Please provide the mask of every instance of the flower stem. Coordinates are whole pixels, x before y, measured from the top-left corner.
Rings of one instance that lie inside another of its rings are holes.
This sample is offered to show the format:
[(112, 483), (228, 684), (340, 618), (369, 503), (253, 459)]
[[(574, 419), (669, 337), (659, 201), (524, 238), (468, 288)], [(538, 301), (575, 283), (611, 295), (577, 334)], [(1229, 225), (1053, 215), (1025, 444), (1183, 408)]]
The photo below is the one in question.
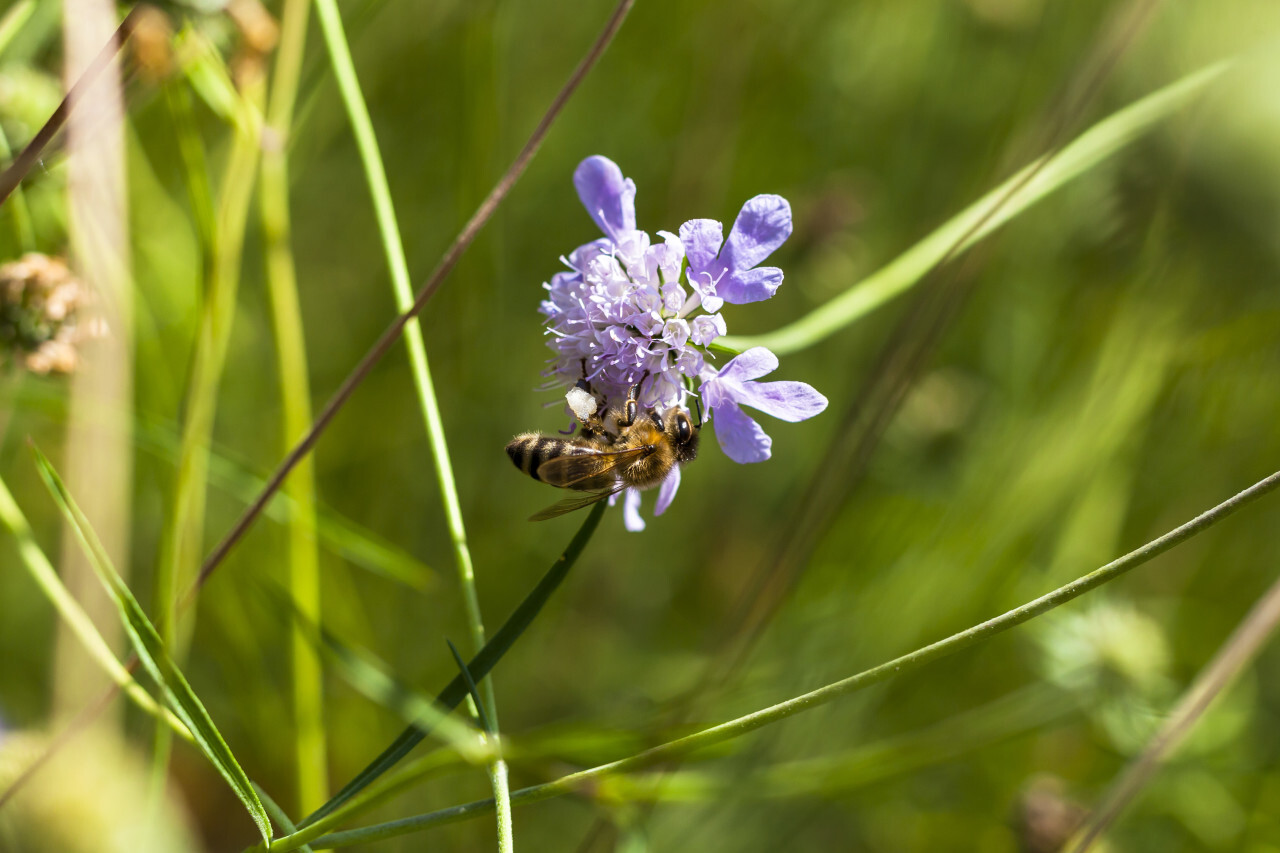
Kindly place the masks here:
[[(18, 186), (14, 190), (10, 204), (12, 208), (15, 234), (19, 248), (23, 252), (31, 252), (36, 251), (36, 240), (30, 210), (23, 190)], [(0, 160), (9, 161), (12, 157), (12, 152), (6, 133), (0, 127)]]
[[(588, 516), (563, 553), (479, 653), (466, 666), (472, 678), (486, 676), (529, 626), (564, 579), (590, 540), (605, 510), (605, 503), (599, 502), (591, 510)], [(429, 733), (429, 727), (412, 725), (399, 735), (387, 748), (325, 805), (301, 822), (302, 829), (294, 836), (276, 841), (273, 849), (290, 850), (315, 838), (339, 820), (338, 809), (367, 787), (402, 758)], [(435, 699), (443, 711), (453, 710), (468, 694), (467, 679), (459, 673)]]
[(142, 687), (116, 657), (99, 631), (82, 607), (61, 582), (53, 566), (36, 541), (28, 522), (4, 482), (0, 479), (0, 522), (16, 539), (20, 556), (32, 578), (81, 642), (89, 654), (120, 689), (143, 710), (169, 726), (178, 735), (189, 741), (192, 735), (169, 710), (159, 705)]
[[(266, 246), (266, 266), (277, 350), (284, 417), (282, 441), (285, 448), (305, 432), (312, 418), (305, 340), (290, 234), (288, 151), (309, 13), (309, 0), (286, 0), (282, 12), (282, 28), (264, 134), (260, 191), (261, 216)], [(328, 788), (322, 668), (318, 649), (308, 640), (302, 620), (294, 620), (291, 635), (293, 706), (297, 736), (295, 744), (298, 802), (304, 812), (318, 807), (326, 799)], [(316, 496), (314, 464), (304, 459), (284, 491), (295, 504), (288, 523), (289, 585), (291, 599), (302, 615), (313, 624), (321, 623), (320, 575), (316, 537)]]
[[(777, 704), (613, 762), (570, 774), (552, 782), (513, 791), (512, 804), (525, 804), (581, 790), (585, 784), (600, 778), (662, 763), (741, 736), (904, 673), (916, 670), (941, 658), (981, 642), (1066, 603), (1134, 569), (1219, 522), (1250, 503), (1280, 487), (1280, 472), (1276, 472), (1226, 501), (1126, 555), (1043, 596), (982, 623), (860, 673)], [(386, 823), (331, 834), (315, 840), (318, 847), (341, 847), (384, 839), (479, 816), (495, 808), (492, 800), (482, 800)], [(293, 849), (286, 840), (272, 849), (283, 851)]]
[(261, 492), (204, 562), (196, 586), (203, 584), (257, 518), (298, 461), (310, 452), (324, 430), (373, 368), (389, 350), (410, 320), (417, 316), (455, 266), (528, 166), (558, 116), (621, 27), (635, 0), (619, 0), (617, 7), (597, 39), (552, 103), (536, 128), (507, 171), (493, 188), (461, 231), (416, 296), (412, 307), (393, 321), (349, 375), (324, 407), (309, 431), (279, 465)]
[[(398, 311), (408, 313), (415, 305), (409, 271), (385, 169), (366, 102), (361, 91), (335, 0), (316, 0), (317, 13), (346, 111), (351, 123), (372, 198)], [(485, 646), (485, 632), (455, 479), (419, 320), (415, 316), (404, 325), (404, 338), (434, 463), (441, 497), (455, 557), (473, 654)], [(483, 678), (479, 686), (483, 711), (497, 734), (496, 698), (491, 678)], [(500, 758), (488, 767), (496, 801), (507, 802), (508, 792), (502, 788), (508, 776)], [(511, 841), (510, 809), (499, 811), (499, 838)], [(512, 849), (509, 843), (500, 849)]]
[(850, 325), (914, 286), (941, 262), (954, 258), (1075, 178), (1081, 176), (1174, 113), (1232, 66), (1223, 60), (1168, 85), (1097, 123), (1047, 160), (1041, 157), (955, 216), (885, 266), (848, 288), (845, 292), (801, 318), (771, 332), (754, 336), (724, 336), (719, 340), (724, 346), (741, 351), (760, 345), (782, 355), (806, 349)]
[(1070, 849), (1070, 853), (1086, 853), (1149, 781), (1166, 757), (1184, 740), (1215, 698), (1223, 692), (1255, 656), (1280, 623), (1280, 578), (1261, 597), (1186, 692), (1141, 755), (1125, 770), (1090, 815)]

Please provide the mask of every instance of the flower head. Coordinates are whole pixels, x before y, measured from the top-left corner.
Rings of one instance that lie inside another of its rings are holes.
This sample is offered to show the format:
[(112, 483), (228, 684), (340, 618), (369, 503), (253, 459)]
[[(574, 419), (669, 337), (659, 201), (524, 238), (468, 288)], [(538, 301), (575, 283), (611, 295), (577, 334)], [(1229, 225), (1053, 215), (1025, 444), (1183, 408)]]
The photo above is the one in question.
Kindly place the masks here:
[[(722, 305), (762, 301), (772, 296), (784, 280), (780, 268), (759, 266), (791, 235), (791, 206), (778, 195), (757, 195), (743, 206), (726, 240), (720, 222), (708, 219), (689, 220), (676, 233), (658, 231), (658, 242), (636, 227), (635, 186), (610, 159), (597, 155), (584, 160), (575, 171), (574, 184), (589, 215), (604, 235), (561, 258), (567, 268), (543, 285), (548, 294), (540, 305), (554, 355), (546, 372), (552, 387), (571, 389), (584, 378), (607, 401), (620, 403), (639, 382), (639, 404), (661, 410), (685, 405), (688, 397), (701, 395), (727, 456), (739, 462), (762, 461), (770, 456), (770, 439), (739, 406), (745, 405), (786, 420), (799, 421), (821, 412), (827, 400), (810, 386), (799, 382), (754, 382), (779, 366), (776, 357), (765, 348), (755, 348), (734, 358), (717, 371), (713, 343), (727, 332)], [(678, 465), (660, 486), (655, 515), (670, 505), (680, 482)], [(631, 490), (624, 503), (628, 529), (642, 529), (639, 492)]]
[(91, 292), (80, 283), (62, 261), (37, 253), (30, 253), (17, 260), (0, 265), (0, 361), (11, 360), (35, 374), (69, 373), (75, 370), (79, 361), (77, 346), (85, 340), (103, 335), (106, 329), (100, 320), (82, 321), (79, 315), (83, 306), (91, 301)]

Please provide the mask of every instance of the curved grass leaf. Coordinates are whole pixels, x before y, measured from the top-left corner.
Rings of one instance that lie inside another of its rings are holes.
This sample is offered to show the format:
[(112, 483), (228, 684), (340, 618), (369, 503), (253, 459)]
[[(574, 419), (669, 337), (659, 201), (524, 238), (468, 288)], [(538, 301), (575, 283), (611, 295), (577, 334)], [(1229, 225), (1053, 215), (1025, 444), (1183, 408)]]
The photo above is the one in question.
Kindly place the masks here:
[[(586, 546), (602, 517), (606, 505), (602, 502), (594, 507), (563, 553), (529, 594), (468, 665), (472, 679), (484, 678), (528, 627), (563, 580)], [(323, 806), (299, 824), (304, 829), (341, 806), (393, 766), (430, 732), (426, 729), (412, 724), (350, 782)], [(459, 673), (436, 698), (436, 705), (452, 711), (468, 694), (467, 680)]]
[(32, 16), (36, 8), (35, 0), (23, 0), (8, 10), (0, 21), (0, 55), (2, 55), (21, 29)]
[(264, 841), (269, 844), (272, 832), (269, 818), (250, 781), (192, 689), (169, 655), (156, 630), (116, 570), (95, 534), (50, 463), (33, 444), (32, 449), (39, 472), (59, 507), (74, 531), (100, 580), (120, 611), (123, 624), (138, 657), (152, 677), (162, 689), (173, 711), (192, 733), (196, 745), (224, 778), (247, 809)]
[(804, 317), (773, 332), (756, 336), (726, 336), (717, 342), (738, 352), (760, 345), (779, 355), (802, 350), (823, 340), (909, 289), (948, 255), (964, 251), (1075, 178), (1087, 172), (1175, 112), (1231, 66), (1227, 60), (1201, 70), (1163, 88), (1096, 124), (1054, 155), (1033, 162), (938, 228), (896, 259), (849, 288), (845, 292)]
[(368, 649), (346, 643), (302, 612), (284, 588), (268, 583), (261, 587), (277, 604), (280, 611), (288, 614), (302, 631), (303, 636), (320, 652), (343, 680), (369, 700), (394, 712), (406, 722), (434, 732), (469, 764), (481, 764), (492, 759), (474, 727), (450, 717), (451, 709), (438, 707), (433, 699), (393, 677), (389, 666)]
[[(428, 590), (437, 582), (435, 570), (408, 552), (322, 503), (317, 509), (315, 536), (329, 551), (358, 567), (421, 592)], [(214, 445), (210, 451), (207, 476), (210, 485), (246, 505), (266, 486), (266, 479), (255, 472), (251, 464), (227, 449)], [(66, 419), (66, 400), (53, 386), (46, 387), (33, 383), (23, 383), (17, 388), (0, 388), (0, 407), (18, 405), (60, 421)], [(133, 420), (133, 433), (138, 448), (165, 462), (176, 463), (179, 451), (179, 435), (172, 422), (142, 417)], [(287, 494), (274, 497), (264, 510), (266, 517), (283, 524), (291, 520), (296, 511), (296, 504)]]
[(0, 522), (16, 539), (20, 555), (32, 578), (88, 652), (113, 682), (144, 711), (163, 720), (180, 736), (190, 741), (190, 733), (178, 718), (152, 698), (117, 659), (91, 619), (71, 593), (67, 590), (51, 563), (35, 540), (28, 522), (4, 482), (0, 479)]
[[(973, 646), (1077, 598), (1121, 576), (1191, 538), (1280, 487), (1280, 470), (1209, 510), (1123, 556), (1040, 597), (979, 624), (867, 670), (768, 707), (648, 749), (628, 757), (567, 775), (554, 781), (512, 792), (512, 805), (525, 804), (576, 792), (598, 784), (602, 778), (659, 765), (747, 734), (897, 676), (913, 672), (948, 655)], [(277, 841), (276, 848), (281, 853), (297, 848), (304, 840), (324, 849), (366, 844), (484, 815), (494, 810), (494, 799), (474, 801), (429, 813), (322, 836), (288, 837)]]
[[(270, 796), (267, 791), (257, 784), (253, 783), (254, 790), (263, 802), (267, 810), (284, 831), (291, 834), (296, 832), (296, 827), (284, 811)], [(304, 845), (298, 848), (303, 853), (314, 853), (309, 845)]]

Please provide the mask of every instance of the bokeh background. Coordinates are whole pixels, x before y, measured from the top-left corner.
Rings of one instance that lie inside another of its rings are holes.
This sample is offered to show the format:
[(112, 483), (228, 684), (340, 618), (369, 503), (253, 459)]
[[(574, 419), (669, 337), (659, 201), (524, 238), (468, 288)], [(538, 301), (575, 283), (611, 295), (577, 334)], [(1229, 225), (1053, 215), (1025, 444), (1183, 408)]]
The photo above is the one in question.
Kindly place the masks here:
[[(828, 412), (802, 425), (762, 421), (775, 442), (770, 462), (740, 467), (722, 456), (710, 430), (671, 510), (634, 535), (611, 510), (563, 588), (495, 672), (500, 726), (528, 757), (512, 759), (513, 785), (535, 784), (763, 707), (862, 670), (1019, 605), (1155, 537), (1280, 467), (1280, 7), (1262, 0), (1194, 4), (961, 0), (891, 4), (641, 0), (506, 202), (422, 315), (487, 625), (498, 626), (566, 545), (581, 516), (532, 525), (523, 519), (560, 496), (514, 471), (501, 448), (514, 433), (563, 427), (555, 393), (535, 392), (547, 353), (536, 305), (560, 255), (597, 236), (570, 183), (581, 158), (604, 153), (636, 181), (639, 226), (655, 233), (699, 216), (730, 222), (747, 197), (773, 191), (792, 201), (796, 233), (774, 257), (787, 279), (775, 300), (725, 310), (733, 334), (765, 333), (818, 308), (891, 260), (1023, 165), (1134, 100), (1220, 58), (1241, 57), (1236, 70), (1158, 128), (1012, 222), (975, 251), (912, 291), (809, 349), (786, 356), (775, 377), (808, 381), (832, 400)], [(1275, 576), (1280, 508), (1271, 498), (1090, 596), (947, 660), (744, 737), (668, 772), (517, 809), (514, 839), (523, 850), (1050, 850), (1034, 832), (1091, 804), (1145, 744), (1185, 688)], [(611, 11), (611, 3), (365, 0), (341, 7), (388, 173), (414, 279), (421, 283), (528, 135)], [(432, 694), (457, 672), (444, 639), (466, 646), (467, 630), (447, 528), (404, 348), (395, 347), (338, 417), (315, 452), (322, 508), (393, 551), (398, 579), (322, 545), (323, 622), (347, 643), (375, 651), (403, 681)], [(130, 583), (146, 607), (175, 484), (175, 456), (201, 303), (199, 244), (165, 85), (135, 75), (124, 88), (137, 347)], [(356, 147), (313, 20), (291, 153), (293, 237), (314, 402), (325, 401), (396, 313)], [(1269, 647), (1222, 698), (1109, 837), (1116, 851), (1280, 850), (1280, 656)], [(184, 671), (248, 772), (296, 816), (288, 618), (269, 592), (285, 583), (286, 537), (277, 521), (262, 519), (201, 594)], [(284, 452), (278, 375), (257, 214), (251, 216), (225, 374), (219, 394), (204, 551), (222, 535)], [(9, 778), (66, 718), (55, 713), (57, 617), (26, 573), (7, 534), (0, 548), (0, 777)], [(59, 514), (33, 472), (28, 435), (59, 464), (65, 453), (68, 381), (10, 371), (3, 379), (0, 471), (51, 557), (62, 553)], [(152, 723), (118, 700), (106, 719), (124, 741), (76, 753), (135, 794), (112, 808), (49, 777), (9, 807), (14, 819), (87, 826), (144, 822)], [(0, 58), (0, 122), (16, 148), (56, 106), (61, 43), (57, 5), (44, 4)], [(255, 836), (242, 807), (196, 751), (178, 744), (169, 763), (170, 819), (190, 829), (171, 849), (243, 850)], [(405, 725), (329, 671), (324, 704), (332, 788), (350, 778)], [(41, 251), (66, 253), (65, 154), (55, 148), (26, 184)], [(881, 377), (885, 348), (924, 345), (925, 356), (874, 442), (853, 406)], [(388, 820), (490, 795), (484, 772), (471, 767), (419, 786), (360, 821)], [(366, 849), (488, 850), (496, 844), (490, 816)], [(230, 129), (197, 98), (194, 111), (215, 177), (228, 153)], [(898, 324), (942, 293), (960, 295), (935, 334)], [(240, 37), (224, 16), (199, 23), (229, 59)], [(0, 259), (19, 254), (8, 206), (0, 209)], [(866, 457), (838, 450), (862, 439)]]

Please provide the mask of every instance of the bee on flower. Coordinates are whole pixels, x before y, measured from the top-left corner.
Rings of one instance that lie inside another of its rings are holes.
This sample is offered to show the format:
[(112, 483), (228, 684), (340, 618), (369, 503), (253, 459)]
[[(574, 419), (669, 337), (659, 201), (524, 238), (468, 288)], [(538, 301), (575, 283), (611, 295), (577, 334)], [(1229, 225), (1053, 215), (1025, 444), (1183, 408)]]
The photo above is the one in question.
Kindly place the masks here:
[[(823, 412), (828, 400), (805, 382), (757, 380), (778, 368), (778, 360), (770, 350), (758, 346), (716, 365), (731, 352), (712, 347), (728, 331), (722, 308), (771, 298), (784, 280), (781, 268), (761, 265), (792, 233), (790, 204), (779, 195), (759, 195), (745, 202), (726, 238), (720, 221), (693, 218), (674, 232), (658, 231), (658, 242), (635, 226), (635, 184), (609, 159), (596, 155), (581, 162), (573, 178), (582, 204), (604, 235), (561, 258), (567, 268), (542, 286), (548, 292), (540, 307), (554, 355), (544, 375), (550, 378), (549, 388), (565, 389), (580, 431), (574, 440), (527, 434), (512, 458), (527, 474), (555, 485), (593, 491), (593, 496), (564, 502), (572, 509), (625, 491), (625, 520), (628, 530), (643, 530), (639, 490), (657, 484), (656, 516), (671, 504), (680, 483), (680, 465), (693, 460), (702, 415), (711, 423), (724, 453), (738, 463), (761, 462), (771, 456), (771, 439), (743, 406), (793, 423)], [(700, 416), (697, 423), (673, 413), (688, 413), (690, 400)], [(575, 481), (571, 472), (591, 464), (591, 473)], [(673, 460), (655, 473), (654, 459)], [(636, 430), (646, 430), (649, 438), (635, 439)]]

